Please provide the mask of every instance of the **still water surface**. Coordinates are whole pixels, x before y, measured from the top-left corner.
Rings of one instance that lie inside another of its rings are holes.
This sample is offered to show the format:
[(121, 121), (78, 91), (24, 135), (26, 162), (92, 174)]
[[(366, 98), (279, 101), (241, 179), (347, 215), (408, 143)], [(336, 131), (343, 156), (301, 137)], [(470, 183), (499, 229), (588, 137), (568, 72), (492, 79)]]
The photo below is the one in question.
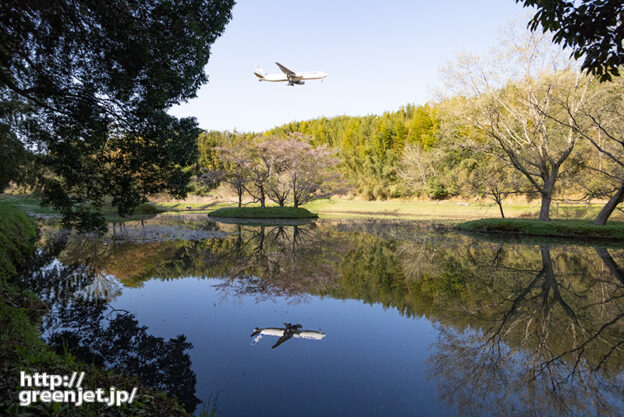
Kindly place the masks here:
[(107, 237), (75, 236), (49, 229), (42, 246), (54, 257), (28, 281), (53, 307), (43, 323), (46, 341), (59, 349), (68, 348), (82, 359), (137, 374), (144, 382), (178, 397), (189, 411), (215, 410), (222, 416), (527, 416), (624, 415), (624, 250), (614, 247), (563, 244), (559, 242), (507, 242), (468, 236), (432, 224), (370, 221), (344, 222), (321, 221), (297, 226), (262, 226), (213, 223), (198, 217), (164, 217), (112, 226)]

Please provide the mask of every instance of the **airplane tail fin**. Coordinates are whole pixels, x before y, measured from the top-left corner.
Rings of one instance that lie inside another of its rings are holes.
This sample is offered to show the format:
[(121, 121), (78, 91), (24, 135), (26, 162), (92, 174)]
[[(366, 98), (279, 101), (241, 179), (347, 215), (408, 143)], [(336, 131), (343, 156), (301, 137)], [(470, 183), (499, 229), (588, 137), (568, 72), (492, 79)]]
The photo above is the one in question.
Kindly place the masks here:
[(256, 66), (254, 74), (259, 78), (261, 79), (265, 77), (267, 74), (265, 70), (261, 67), (260, 66)]

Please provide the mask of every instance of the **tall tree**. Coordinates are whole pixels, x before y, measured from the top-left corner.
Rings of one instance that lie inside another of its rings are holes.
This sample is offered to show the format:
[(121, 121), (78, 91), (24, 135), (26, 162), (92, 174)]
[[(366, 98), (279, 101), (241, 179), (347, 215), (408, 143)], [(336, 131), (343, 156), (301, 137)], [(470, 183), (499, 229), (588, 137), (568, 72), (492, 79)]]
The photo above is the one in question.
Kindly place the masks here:
[(328, 182), (332, 175), (332, 169), (339, 163), (339, 159), (335, 157), (335, 151), (324, 145), (316, 147), (311, 146), (309, 142), (311, 140), (310, 136), (295, 133), (290, 135), (291, 141), (292, 157), (288, 171), (290, 178), (293, 202), (295, 208), (312, 200), (315, 194), (321, 193), (322, 186)]
[(571, 111), (578, 112), (587, 99), (588, 79), (573, 69), (571, 63), (559, 59), (556, 53), (548, 55), (548, 38), (531, 33), (522, 38), (512, 37), (502, 52), (489, 60), (471, 57), (462, 58), (446, 72), (448, 87), (457, 94), (456, 98), (446, 102), (447, 120), (460, 126), (471, 126), (489, 138), (484, 145), (486, 151), (495, 153), (510, 163), (519, 173), (525, 177), (541, 197), (540, 220), (550, 220), (550, 207), (555, 191), (555, 185), (580, 136), (574, 129), (557, 123), (552, 119), (567, 113), (561, 103), (568, 103)]
[(96, 212), (107, 196), (111, 196), (121, 215), (128, 213), (152, 191), (167, 191), (178, 198), (185, 194), (190, 173), (181, 169), (195, 160), (197, 129), (194, 119), (178, 120), (165, 112), (169, 107), (193, 97), (196, 91), (208, 79), (203, 70), (209, 58), (211, 45), (222, 32), (231, 15), (234, 0), (186, 0), (175, 2), (163, 0), (87, 0), (78, 2), (62, 0), (52, 2), (25, 0), (17, 2), (1, 2), (0, 10), (0, 108), (13, 110), (1, 113), (0, 120), (29, 149), (37, 154), (38, 163), (54, 174), (44, 176), (44, 201), (60, 209), (66, 224), (85, 229), (103, 226), (103, 218)]
[(261, 207), (265, 207), (266, 203), (268, 183), (276, 170), (277, 164), (276, 159), (277, 155), (272, 152), (272, 142), (266, 140), (262, 137), (258, 135), (250, 145), (250, 155), (248, 163), (251, 187), (245, 188), (248, 192), (256, 201), (260, 202)]
[(578, 111), (574, 111), (569, 102), (562, 102), (562, 106), (566, 109), (566, 113), (555, 120), (567, 128), (572, 128), (592, 145), (602, 156), (606, 157), (605, 161), (599, 160), (598, 164), (592, 164), (591, 158), (586, 158), (588, 167), (592, 173), (598, 173), (607, 179), (607, 188), (611, 188), (608, 194), (609, 199), (597, 216), (594, 221), (595, 224), (604, 225), (615, 209), (624, 199), (624, 80), (618, 78), (612, 82), (595, 85), (591, 92), (591, 99)]
[(216, 155), (212, 165), (201, 175), (200, 180), (209, 187), (213, 187), (222, 182), (229, 184), (237, 194), (238, 203), (238, 207), (242, 207), (242, 201), (243, 195), (250, 181), (250, 169), (249, 165), (251, 153), (249, 143), (230, 137), (230, 139), (226, 144), (215, 148)]
[(273, 162), (272, 174), (267, 183), (266, 189), (267, 197), (280, 206), (284, 206), (289, 199), (291, 195), (290, 179), (288, 171), (291, 168), (295, 150), (294, 150), (290, 141), (285, 138), (277, 138), (272, 140), (268, 144), (268, 150)]

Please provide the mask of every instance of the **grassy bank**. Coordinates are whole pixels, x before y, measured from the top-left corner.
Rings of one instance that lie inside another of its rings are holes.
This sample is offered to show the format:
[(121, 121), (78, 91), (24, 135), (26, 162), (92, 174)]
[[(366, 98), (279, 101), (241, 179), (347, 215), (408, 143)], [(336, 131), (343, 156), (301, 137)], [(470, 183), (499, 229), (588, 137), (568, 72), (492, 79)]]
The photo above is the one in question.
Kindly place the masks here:
[[(104, 414), (114, 416), (138, 416), (143, 415), (166, 416), (189, 416), (175, 400), (166, 397), (164, 393), (155, 391), (141, 385), (136, 377), (113, 371), (107, 371), (94, 365), (77, 361), (74, 356), (68, 353), (60, 356), (41, 340), (38, 326), (48, 307), (30, 291), (17, 283), (17, 276), (26, 269), (33, 260), (37, 235), (37, 226), (33, 219), (14, 206), (0, 203), (0, 329), (0, 391), (4, 393), (0, 398), (0, 414), (4, 415), (59, 416), (99, 416)], [(70, 375), (75, 371), (85, 371), (83, 387), (94, 389), (100, 387), (106, 390), (112, 386), (129, 391), (138, 386), (136, 401), (130, 405), (109, 408), (103, 403), (86, 403), (79, 407), (68, 404), (43, 405), (39, 402), (27, 408), (19, 407), (17, 394), (20, 389), (20, 370), (28, 373), (45, 372), (49, 374)]]
[(620, 240), (624, 239), (624, 222), (610, 222), (606, 225), (602, 226), (593, 224), (590, 220), (553, 220), (548, 222), (536, 220), (522, 219), (481, 219), (458, 224), (457, 228), (462, 231), (494, 234), (515, 235), (549, 237), (555, 237), (579, 239), (614, 240)]
[[(337, 199), (332, 198), (312, 201), (302, 207), (322, 218), (368, 218), (410, 220), (428, 220), (454, 222), (499, 217), (499, 210), (496, 205), (487, 201), (464, 201), (448, 200), (438, 201), (393, 199), (373, 201)], [(114, 208), (107, 206), (102, 209), (108, 221), (120, 221), (144, 218), (155, 215), (159, 212), (173, 214), (207, 214), (223, 208), (237, 208), (234, 202), (215, 202), (215, 197), (207, 198), (201, 203), (201, 198), (192, 196), (186, 201), (175, 200), (167, 201), (154, 201), (140, 206), (136, 211), (136, 215), (123, 218), (116, 216)], [(593, 219), (602, 207), (602, 204), (574, 204), (552, 203), (551, 216), (557, 219)], [(0, 200), (20, 208), (28, 213), (39, 214), (55, 214), (54, 210), (41, 206), (36, 198), (11, 195), (1, 195)], [(506, 217), (511, 218), (536, 218), (540, 208), (539, 201), (529, 202), (515, 202), (509, 201), (503, 205)], [(624, 220), (624, 214), (616, 211), (613, 215), (613, 220)], [(245, 208), (258, 207), (257, 203), (245, 206)]]
[(281, 207), (277, 207), (230, 207), (222, 208), (209, 212), (209, 215), (215, 217), (249, 219), (297, 219), (314, 218), (319, 217), (305, 208)]
[[(402, 200), (397, 199), (378, 201), (321, 199), (313, 201), (302, 206), (322, 218), (350, 219), (367, 218), (405, 220), (427, 220), (451, 222), (464, 221), (499, 216), (499, 210), (496, 205), (488, 202), (472, 202), (449, 200), (442, 201)], [(223, 208), (235, 208), (235, 203), (223, 203), (188, 201), (160, 201), (151, 203), (164, 212), (182, 214), (188, 213), (199, 214), (208, 213)], [(552, 217), (563, 219), (593, 219), (603, 205), (599, 204), (585, 205), (573, 204), (552, 204)], [(517, 218), (536, 218), (539, 211), (539, 202), (509, 202), (504, 205), (506, 217)], [(614, 219), (624, 220), (624, 215), (620, 213), (614, 213)], [(252, 204), (246, 207), (258, 207)]]
[(0, 280), (5, 281), (17, 275), (18, 271), (26, 267), (34, 252), (34, 244), (37, 234), (37, 226), (33, 219), (20, 210), (10, 205), (0, 203)]

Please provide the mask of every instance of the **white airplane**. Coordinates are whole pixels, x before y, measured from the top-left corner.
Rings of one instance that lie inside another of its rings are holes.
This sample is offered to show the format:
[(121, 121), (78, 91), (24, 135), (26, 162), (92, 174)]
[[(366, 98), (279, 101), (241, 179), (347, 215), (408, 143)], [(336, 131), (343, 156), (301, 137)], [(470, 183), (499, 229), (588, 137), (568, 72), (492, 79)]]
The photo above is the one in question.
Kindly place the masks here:
[(283, 74), (275, 73), (277, 74), (268, 74), (260, 67), (256, 67), (256, 72), (253, 73), (258, 77), (259, 81), (278, 82), (283, 82), (287, 81), (289, 86), (298, 85), (303, 85), (305, 80), (310, 80), (323, 79), (327, 77), (327, 73), (322, 71), (306, 72), (302, 72), (298, 73), (291, 70), (276, 62), (275, 64), (279, 67)]
[(302, 330), (302, 326), (299, 324), (293, 325), (289, 323), (284, 323), (285, 327), (283, 328), (255, 328), (250, 337), (255, 337), (252, 342), (252, 344), (256, 344), (261, 339), (263, 335), (279, 337), (277, 342), (271, 348), (275, 348), (291, 338), (299, 338), (311, 340), (322, 340), (326, 335), (320, 331)]

